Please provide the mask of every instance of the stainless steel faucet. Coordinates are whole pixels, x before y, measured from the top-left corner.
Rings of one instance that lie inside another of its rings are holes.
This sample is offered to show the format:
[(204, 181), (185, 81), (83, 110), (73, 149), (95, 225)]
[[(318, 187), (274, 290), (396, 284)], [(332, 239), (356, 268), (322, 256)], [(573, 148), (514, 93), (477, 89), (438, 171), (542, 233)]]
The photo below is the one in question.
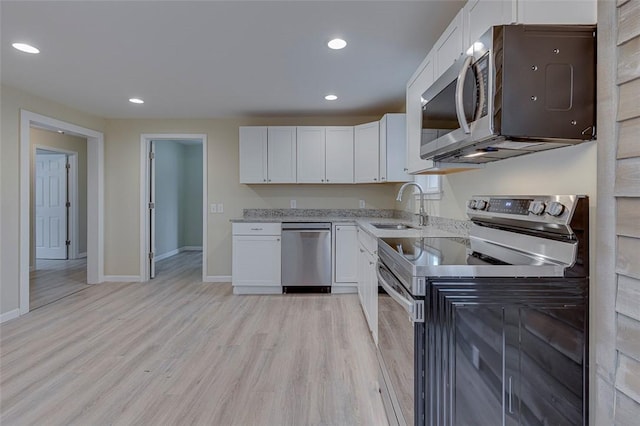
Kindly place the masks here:
[(424, 192), (420, 184), (413, 182), (405, 182), (400, 188), (397, 195), (396, 200), (398, 201), (402, 201), (402, 195), (405, 189), (409, 186), (413, 186), (417, 187), (420, 193), (420, 202), (419, 215), (418, 213), (419, 219), (419, 226), (425, 226), (427, 218), (425, 211), (424, 204)]

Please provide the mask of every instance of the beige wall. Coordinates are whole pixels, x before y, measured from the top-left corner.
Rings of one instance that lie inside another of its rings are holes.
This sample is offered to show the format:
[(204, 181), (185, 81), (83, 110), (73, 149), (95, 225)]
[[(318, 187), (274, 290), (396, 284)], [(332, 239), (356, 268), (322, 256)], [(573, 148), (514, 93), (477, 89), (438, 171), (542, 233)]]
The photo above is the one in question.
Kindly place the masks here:
[(35, 193), (35, 159), (36, 149), (41, 148), (45, 149), (50, 148), (64, 150), (66, 153), (73, 152), (77, 153), (77, 164), (78, 168), (77, 173), (78, 198), (77, 202), (78, 208), (78, 249), (79, 253), (86, 253), (87, 233), (86, 234), (87, 218), (87, 139), (83, 138), (40, 129), (31, 128), (31, 143), (32, 147), (30, 192), (31, 206), (30, 232), (31, 238), (30, 245), (30, 266), (34, 266), (35, 252), (35, 227), (34, 223), (35, 215), (34, 201)]
[(19, 308), (19, 214), (19, 150), (20, 108), (98, 131), (104, 131), (104, 120), (54, 102), (2, 85), (0, 89), (1, 100), (0, 105), (0, 136), (1, 140), (0, 149), (0, 219), (0, 314), (6, 314)]
[(209, 202), (224, 203), (224, 214), (208, 214), (208, 271), (207, 276), (229, 276), (231, 272), (231, 228), (230, 219), (241, 217), (243, 208), (288, 208), (290, 199), (297, 199), (297, 208), (358, 208), (358, 200), (364, 199), (370, 208), (395, 208), (395, 184), (360, 185), (244, 185), (239, 183), (238, 128), (244, 125), (353, 125), (378, 119), (381, 117), (297, 117), (292, 118), (211, 119), (193, 120), (107, 120), (105, 140), (105, 275), (139, 275), (140, 226), (138, 210), (140, 203), (140, 135), (144, 133), (202, 133), (208, 136), (208, 192)]

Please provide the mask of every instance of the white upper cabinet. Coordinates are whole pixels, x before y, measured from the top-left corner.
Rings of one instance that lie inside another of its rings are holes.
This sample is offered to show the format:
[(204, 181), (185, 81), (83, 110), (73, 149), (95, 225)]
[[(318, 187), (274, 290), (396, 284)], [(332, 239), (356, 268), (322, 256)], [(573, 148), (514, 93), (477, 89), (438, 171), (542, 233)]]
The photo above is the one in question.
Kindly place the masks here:
[(406, 163), (407, 153), (406, 122), (406, 115), (403, 113), (393, 113), (389, 114), (385, 114), (380, 121), (380, 140), (379, 138), (380, 159), (379, 172), (380, 182), (403, 182), (413, 180), (407, 173)]
[(290, 126), (279, 126), (277, 127), (268, 127), (268, 148), (267, 152), (268, 164), (268, 183), (296, 183), (296, 127)]
[(240, 183), (250, 184), (251, 183), (267, 183), (267, 127), (240, 127), (239, 132), (240, 181)]
[(435, 64), (436, 68), (435, 79), (442, 75), (460, 56), (464, 50), (463, 10), (460, 11), (446, 29), (436, 43), (433, 48)]
[(296, 127), (270, 127), (248, 126), (239, 128), (239, 147), (240, 183), (250, 184), (257, 183), (296, 183)]
[(307, 126), (303, 127), (297, 127), (297, 182), (302, 183), (325, 183), (325, 146), (326, 132), (325, 127), (316, 127)]
[(424, 160), (420, 158), (420, 149), (422, 118), (421, 115), (421, 96), (424, 92), (434, 81), (434, 66), (433, 55), (431, 52), (421, 65), (407, 85), (406, 98), (406, 125), (407, 149), (406, 166), (408, 173), (418, 173), (433, 168), (434, 164), (432, 160)]
[(377, 183), (379, 180), (379, 121), (354, 126), (355, 178), (355, 183)]
[(306, 126), (297, 128), (297, 183), (354, 183), (354, 132), (352, 126), (319, 127)]
[(354, 130), (353, 126), (335, 126), (331, 127), (326, 127), (325, 183), (354, 183)]
[(465, 36), (463, 49), (467, 49), (485, 33), (491, 26), (511, 23), (516, 21), (515, 11), (516, 9), (515, 0), (503, 0), (499, 1), (493, 0), (469, 0), (465, 5), (463, 9)]

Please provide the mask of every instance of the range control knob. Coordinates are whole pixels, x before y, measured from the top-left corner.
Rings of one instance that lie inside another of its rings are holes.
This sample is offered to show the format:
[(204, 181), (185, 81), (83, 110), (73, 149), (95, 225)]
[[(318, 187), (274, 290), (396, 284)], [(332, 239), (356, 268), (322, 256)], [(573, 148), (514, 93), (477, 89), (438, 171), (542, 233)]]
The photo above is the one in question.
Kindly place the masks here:
[(544, 212), (546, 207), (544, 202), (540, 201), (532, 201), (529, 206), (529, 207), (528, 211), (534, 214), (535, 215), (542, 215)]
[(548, 214), (555, 217), (561, 216), (565, 209), (565, 206), (562, 204), (558, 202), (551, 202), (548, 206), (547, 210), (547, 214)]
[(484, 210), (488, 207), (488, 203), (484, 200), (477, 200), (476, 205), (476, 209), (480, 210)]
[(467, 207), (470, 209), (475, 210), (476, 208), (476, 200), (475, 200), (472, 199), (467, 202)]

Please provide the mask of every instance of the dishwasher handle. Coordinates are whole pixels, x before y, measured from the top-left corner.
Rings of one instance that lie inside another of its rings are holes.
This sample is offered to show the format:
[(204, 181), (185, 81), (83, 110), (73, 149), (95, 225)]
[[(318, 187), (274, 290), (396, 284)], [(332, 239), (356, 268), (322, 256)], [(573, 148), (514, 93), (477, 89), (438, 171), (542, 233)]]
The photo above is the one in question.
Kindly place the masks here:
[(302, 231), (316, 231), (316, 230), (320, 231), (324, 230), (329, 231), (331, 230), (331, 223), (310, 223), (293, 222), (289, 223), (282, 223), (282, 230), (285, 231), (299, 230)]

